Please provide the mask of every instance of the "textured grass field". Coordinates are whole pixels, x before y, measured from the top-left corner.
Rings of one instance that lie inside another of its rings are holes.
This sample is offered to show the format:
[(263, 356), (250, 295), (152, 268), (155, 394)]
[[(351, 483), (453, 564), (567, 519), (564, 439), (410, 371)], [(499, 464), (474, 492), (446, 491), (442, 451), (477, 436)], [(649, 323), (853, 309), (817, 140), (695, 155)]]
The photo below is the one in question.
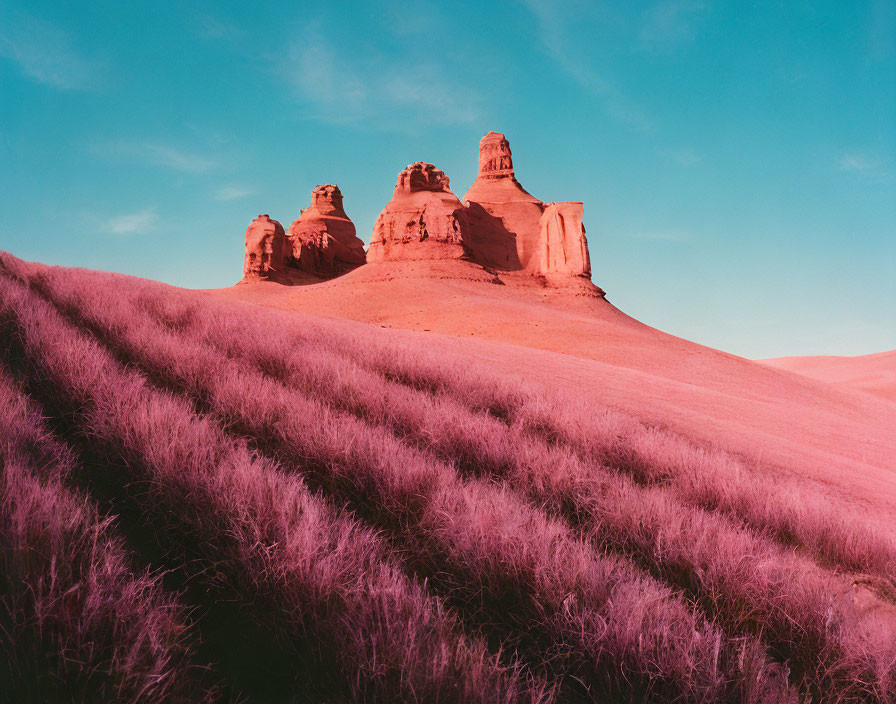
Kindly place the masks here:
[[(896, 691), (896, 646), (889, 614), (896, 589), (896, 544), (892, 516), (838, 502), (809, 479), (772, 472), (573, 394), (549, 398), (424, 343), (365, 336), (360, 326), (238, 306), (146, 281), (26, 264), (4, 254), (0, 266), (0, 460), (3, 466), (0, 518), (0, 689), (17, 701), (578, 702), (889, 702)], [(857, 607), (851, 587), (860, 578), (881, 609)]]

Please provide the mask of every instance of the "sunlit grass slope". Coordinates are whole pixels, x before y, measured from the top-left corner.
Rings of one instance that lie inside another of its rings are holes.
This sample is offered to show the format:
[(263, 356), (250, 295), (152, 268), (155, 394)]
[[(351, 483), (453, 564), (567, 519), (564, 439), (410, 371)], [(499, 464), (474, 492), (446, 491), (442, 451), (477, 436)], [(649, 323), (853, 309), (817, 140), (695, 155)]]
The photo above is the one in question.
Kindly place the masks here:
[(375, 328), (228, 302), (129, 277), (27, 264), (5, 254), (0, 263), (0, 416), (3, 506), (0, 515), (0, 645), (0, 682), (32, 700), (148, 701), (673, 702), (887, 702), (896, 692), (895, 527), (886, 507), (843, 502), (812, 478), (777, 471), (616, 409), (587, 393), (550, 394), (423, 338), (392, 337)]

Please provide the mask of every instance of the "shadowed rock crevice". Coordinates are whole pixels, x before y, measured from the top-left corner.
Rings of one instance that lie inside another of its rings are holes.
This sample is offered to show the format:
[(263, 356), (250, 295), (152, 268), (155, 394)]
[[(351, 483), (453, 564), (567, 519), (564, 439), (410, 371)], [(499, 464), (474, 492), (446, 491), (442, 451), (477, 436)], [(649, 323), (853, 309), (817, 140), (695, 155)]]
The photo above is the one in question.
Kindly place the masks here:
[(476, 261), (484, 266), (496, 268), (508, 271), (517, 271), (523, 268), (519, 258), (516, 234), (506, 228), (502, 219), (491, 214), (481, 204), (471, 202), (466, 205), (467, 217), (471, 224), (471, 246)]

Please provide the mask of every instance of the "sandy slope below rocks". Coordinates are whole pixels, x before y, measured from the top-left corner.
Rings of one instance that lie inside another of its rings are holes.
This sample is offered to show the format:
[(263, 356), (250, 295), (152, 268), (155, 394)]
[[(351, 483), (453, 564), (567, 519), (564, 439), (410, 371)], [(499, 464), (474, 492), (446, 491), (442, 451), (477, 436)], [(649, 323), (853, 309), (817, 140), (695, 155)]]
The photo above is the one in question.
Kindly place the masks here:
[(645, 326), (594, 294), (584, 280), (564, 288), (544, 286), (528, 275), (500, 275), (503, 285), (494, 282), (496, 276), (464, 262), (442, 261), (368, 265), (338, 279), (318, 285), (289, 288), (273, 284), (242, 285), (209, 292), (217, 297), (411, 331), (390, 334), (431, 335), (433, 344), (461, 352), (500, 372), (540, 381), (548, 393), (583, 392), (646, 420), (742, 454), (765, 465), (811, 477), (830, 486), (831, 491), (896, 512), (896, 404), (699, 345)]

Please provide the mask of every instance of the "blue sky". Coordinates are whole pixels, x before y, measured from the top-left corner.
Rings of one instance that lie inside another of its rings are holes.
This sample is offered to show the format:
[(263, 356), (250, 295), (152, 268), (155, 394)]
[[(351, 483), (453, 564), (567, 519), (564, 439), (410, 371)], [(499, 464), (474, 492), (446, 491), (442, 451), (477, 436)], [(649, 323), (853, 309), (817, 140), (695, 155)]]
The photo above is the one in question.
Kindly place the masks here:
[(507, 133), (522, 185), (543, 200), (583, 200), (595, 279), (623, 311), (663, 330), (745, 356), (870, 353), (896, 348), (896, 11), (893, 0), (756, 2), (673, 0), (646, 2), (366, 3), (124, 2), (0, 2), (0, 247), (26, 259), (124, 272), (189, 287), (226, 286), (240, 279), (244, 228), (261, 211), (289, 225), (318, 183), (339, 183), (347, 209), (365, 242), (401, 168), (416, 160), (432, 161), (450, 176), (454, 192), (461, 196), (476, 175), (478, 139), (489, 129)]

